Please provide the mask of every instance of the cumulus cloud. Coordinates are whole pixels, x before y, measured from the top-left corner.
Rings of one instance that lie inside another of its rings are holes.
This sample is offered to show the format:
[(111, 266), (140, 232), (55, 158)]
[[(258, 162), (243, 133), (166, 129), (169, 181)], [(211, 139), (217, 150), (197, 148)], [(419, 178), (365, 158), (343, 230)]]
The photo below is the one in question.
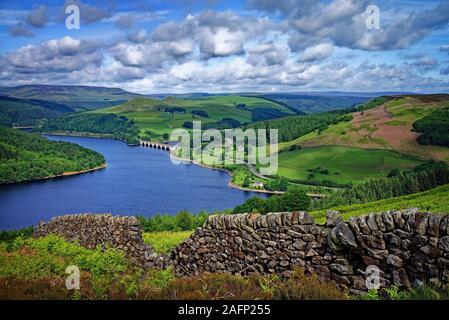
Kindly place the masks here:
[(213, 57), (223, 56), (227, 56), (235, 54), (243, 54), (243, 43), (242, 39), (243, 35), (241, 31), (233, 32), (226, 28), (218, 28), (215, 30), (208, 28), (203, 28), (199, 31), (198, 36), (200, 47), (201, 52)]
[[(368, 30), (364, 24), (367, 17), (365, 12), (368, 2), (364, 0), (334, 0), (327, 3), (318, 3), (308, 11), (292, 10), (293, 14), (289, 16), (290, 25), (298, 32), (293, 35), (290, 42), (291, 47), (294, 51), (297, 46), (301, 46), (300, 42), (304, 39), (311, 41), (315, 38), (331, 41), (338, 46), (366, 50), (391, 50), (407, 48), (420, 41), (432, 32), (446, 26), (449, 20), (449, 2), (442, 3), (432, 9), (405, 14), (401, 13), (394, 13), (388, 24), (382, 25), (382, 30)], [(381, 12), (381, 18), (386, 12)]]
[(323, 43), (308, 48), (304, 50), (304, 51), (299, 58), (298, 61), (303, 62), (310, 62), (322, 60), (327, 58), (333, 54), (334, 48), (331, 44), (327, 43)]
[(164, 23), (154, 30), (152, 37), (154, 41), (176, 41), (182, 39), (188, 39), (197, 44), (201, 53), (208, 57), (222, 57), (241, 54), (244, 52), (244, 45), (247, 40), (257, 37), (271, 26), (273, 25), (269, 20), (256, 18), (243, 18), (233, 12), (227, 11), (223, 12), (206, 11), (194, 16), (190, 15), (181, 22), (172, 22)]
[(248, 58), (248, 62), (252, 65), (257, 65), (263, 63), (270, 65), (283, 65), (287, 61), (289, 50), (284, 46), (277, 45), (272, 41), (266, 41), (268, 42), (259, 43), (246, 49), (249, 54)]
[(48, 9), (46, 5), (41, 5), (33, 8), (28, 14), (26, 18), (26, 22), (30, 25), (37, 28), (41, 28), (45, 26), (47, 24), (48, 20), (47, 11)]
[(2, 71), (3, 77), (11, 77), (19, 80), (32, 76), (38, 79), (41, 75), (44, 77), (52, 78), (66, 75), (74, 71), (82, 70), (90, 66), (100, 66), (102, 62), (102, 53), (96, 50), (100, 45), (99, 43), (83, 40), (78, 40), (67, 36), (59, 39), (53, 39), (38, 45), (27, 45), (11, 53), (9, 53), (1, 57), (1, 63), (4, 67)]
[[(125, 29), (142, 26), (128, 33), (122, 32), (102, 41), (64, 37), (22, 47), (0, 56), (0, 85), (9, 85), (31, 82), (38, 83), (79, 83), (118, 86), (141, 92), (174, 91), (249, 91), (272, 90), (284, 91), (297, 90), (336, 90), (369, 91), (373, 90), (406, 91), (412, 88), (448, 88), (448, 83), (441, 80), (448, 72), (449, 68), (440, 66), (442, 53), (449, 52), (447, 44), (428, 52), (424, 49), (412, 50), (426, 54), (391, 55), (388, 63), (379, 63), (376, 54), (363, 51), (381, 51), (407, 48), (442, 26), (445, 15), (445, 4), (420, 12), (388, 11), (389, 18), (382, 22), (382, 30), (366, 30), (365, 25), (365, 9), (368, 2), (360, 0), (333, 0), (320, 2), (301, 0), (275, 0), (247, 1), (247, 7), (253, 11), (240, 13), (208, 10), (188, 15), (183, 19), (162, 22), (157, 26), (141, 24), (140, 18), (154, 21), (163, 13), (130, 11), (113, 13), (107, 8), (98, 8), (72, 0), (65, 2), (81, 4), (81, 19), (86, 23), (101, 21)], [(24, 14), (22, 25), (11, 24), (10, 33), (16, 36), (32, 36), (30, 26), (46, 25), (37, 13)], [(39, 6), (31, 11), (45, 12)], [(411, 28), (411, 23), (417, 23), (416, 31)], [(360, 62), (365, 55), (367, 62)]]
[(165, 63), (172, 63), (177, 60), (179, 60), (193, 51), (193, 44), (187, 40), (174, 41), (161, 43), (162, 42), (154, 42), (149, 40), (142, 43), (133, 43), (121, 42), (111, 48), (111, 52), (114, 58), (123, 65), (129, 67), (135, 67), (142, 68), (149, 72), (161, 69)]

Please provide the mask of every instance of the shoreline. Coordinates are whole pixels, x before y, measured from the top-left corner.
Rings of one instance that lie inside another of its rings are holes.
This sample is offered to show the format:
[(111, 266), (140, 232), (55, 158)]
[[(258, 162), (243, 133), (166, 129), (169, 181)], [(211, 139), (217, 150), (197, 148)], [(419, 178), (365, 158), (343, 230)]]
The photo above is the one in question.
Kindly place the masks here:
[(227, 185), (232, 188), (237, 189), (241, 191), (252, 192), (268, 194), (274, 195), (275, 194), (280, 195), (285, 193), (286, 192), (278, 191), (273, 191), (261, 189), (254, 189), (242, 187), (238, 185), (237, 185), (232, 182), (233, 172), (227, 169), (219, 167), (216, 167), (197, 162), (197, 161), (192, 160), (188, 160), (175, 156), (170, 153), (170, 157), (172, 157), (177, 160), (190, 164), (192, 164), (205, 168), (213, 170), (217, 170), (225, 172), (229, 174), (230, 178)]
[(119, 141), (124, 143), (130, 147), (138, 146), (141, 144), (130, 144), (127, 142), (123, 140), (118, 139), (114, 139), (111, 135), (107, 134), (102, 134), (86, 133), (66, 132), (68, 133), (58, 132), (44, 132), (42, 133), (37, 133), (35, 134), (44, 135), (57, 136), (78, 137), (89, 138), (104, 139), (108, 139), (116, 141)]
[(100, 166), (98, 166), (93, 168), (77, 171), (72, 171), (64, 172), (61, 174), (50, 176), (43, 177), (35, 179), (22, 181), (5, 183), (0, 185), (8, 185), (25, 183), (29, 183), (41, 181), (48, 180), (56, 178), (60, 178), (65, 177), (82, 174), (95, 171), (104, 169), (107, 167), (107, 163), (105, 163)]

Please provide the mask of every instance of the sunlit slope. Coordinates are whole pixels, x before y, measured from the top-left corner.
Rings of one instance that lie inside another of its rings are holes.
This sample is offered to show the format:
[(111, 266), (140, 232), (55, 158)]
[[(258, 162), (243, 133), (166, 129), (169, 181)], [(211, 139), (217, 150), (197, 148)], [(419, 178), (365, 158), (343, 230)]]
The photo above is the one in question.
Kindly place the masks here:
[[(293, 115), (292, 111), (285, 107), (276, 103), (262, 99), (252, 97), (234, 96), (214, 96), (196, 99), (181, 99), (170, 97), (161, 100), (145, 98), (136, 98), (120, 105), (95, 111), (103, 113), (114, 113), (122, 115), (134, 120), (141, 130), (149, 129), (158, 133), (170, 133), (173, 129), (181, 127), (184, 122), (197, 120), (203, 123), (217, 122), (227, 118), (233, 119), (238, 121), (242, 124), (252, 122), (252, 114), (251, 110), (261, 108), (274, 109), (286, 115)], [(183, 108), (186, 112), (166, 112), (166, 108), (173, 108), (175, 107)], [(192, 111), (203, 111), (207, 112), (208, 117), (192, 114)]]
[(449, 148), (425, 145), (420, 145), (416, 140), (420, 133), (412, 132), (412, 126), (415, 121), (428, 115), (437, 109), (449, 106), (449, 95), (429, 95), (427, 96), (410, 96), (398, 97), (374, 108), (361, 112), (354, 112), (352, 121), (335, 124), (320, 132), (315, 131), (290, 142), (280, 145), (285, 148), (295, 144), (305, 147), (331, 145), (348, 146), (369, 149), (383, 149), (392, 150), (424, 159), (434, 159), (449, 162)]
[(341, 184), (356, 184), (364, 182), (372, 178), (377, 178), (386, 177), (392, 169), (407, 170), (412, 169), (422, 162), (414, 158), (388, 150), (368, 150), (359, 148), (340, 146), (322, 146), (320, 147), (312, 147), (290, 152), (284, 152), (279, 155), (279, 165), (278, 174), (292, 179), (296, 179), (306, 181), (317, 182), (325, 180)]
[(346, 206), (341, 206), (326, 210), (315, 211), (311, 213), (320, 223), (325, 222), (326, 211), (331, 210), (336, 210), (341, 212), (345, 220), (351, 217), (367, 214), (374, 212), (381, 212), (389, 210), (400, 210), (415, 207), (422, 211), (437, 213), (445, 213), (449, 212), (449, 185), (445, 185), (433, 189), (418, 193), (392, 198), (377, 201), (364, 204), (357, 204)]

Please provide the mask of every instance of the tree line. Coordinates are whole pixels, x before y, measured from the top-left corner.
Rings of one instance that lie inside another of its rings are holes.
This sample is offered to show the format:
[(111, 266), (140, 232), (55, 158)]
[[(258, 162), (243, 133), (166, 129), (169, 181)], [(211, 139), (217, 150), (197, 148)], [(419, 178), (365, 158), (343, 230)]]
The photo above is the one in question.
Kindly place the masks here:
[(449, 168), (446, 163), (430, 161), (416, 167), (412, 170), (400, 172), (397, 171), (388, 178), (383, 178), (373, 179), (348, 189), (338, 191), (329, 198), (313, 201), (312, 206), (313, 209), (325, 209), (336, 206), (371, 202), (384, 199), (406, 195), (425, 191), (449, 183)]
[(321, 113), (301, 116), (291, 116), (265, 121), (258, 122), (248, 125), (247, 128), (260, 129), (266, 129), (268, 133), (270, 129), (277, 129), (279, 142), (286, 142), (291, 141), (316, 130), (322, 131), (326, 129), (329, 125), (338, 123), (342, 121), (349, 121), (353, 118), (348, 114), (349, 110), (337, 110), (335, 111), (325, 112)]
[(138, 143), (139, 139), (138, 137), (139, 131), (133, 120), (130, 120), (126, 117), (113, 114), (81, 113), (79, 114), (71, 114), (44, 121), (41, 126), (36, 130), (39, 132), (59, 132), (84, 133), (91, 133), (95, 134), (106, 135), (114, 139), (125, 141), (129, 144), (133, 144)]

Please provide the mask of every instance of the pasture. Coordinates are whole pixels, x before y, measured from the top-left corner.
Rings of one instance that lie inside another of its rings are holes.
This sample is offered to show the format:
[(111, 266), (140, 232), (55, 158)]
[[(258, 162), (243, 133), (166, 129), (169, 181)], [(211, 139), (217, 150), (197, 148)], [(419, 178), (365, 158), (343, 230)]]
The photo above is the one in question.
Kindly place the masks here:
[(418, 160), (392, 151), (384, 150), (363, 149), (354, 147), (334, 146), (320, 146), (279, 153), (279, 167), (278, 174), (291, 179), (295, 179), (315, 181), (320, 181), (327, 180), (342, 184), (351, 183), (356, 184), (367, 181), (371, 178), (377, 178), (386, 177), (392, 169), (407, 170), (413, 168), (421, 162)]

